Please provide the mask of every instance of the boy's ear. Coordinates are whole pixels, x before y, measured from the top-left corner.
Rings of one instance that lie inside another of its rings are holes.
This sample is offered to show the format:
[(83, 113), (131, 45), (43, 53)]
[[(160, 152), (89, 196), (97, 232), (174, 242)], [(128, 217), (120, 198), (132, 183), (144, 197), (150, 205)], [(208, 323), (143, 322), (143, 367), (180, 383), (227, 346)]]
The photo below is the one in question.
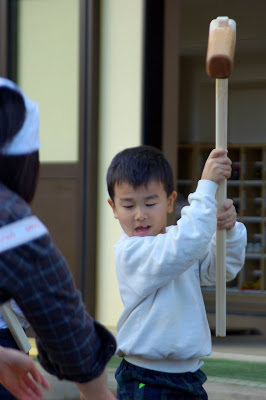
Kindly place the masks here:
[(111, 207), (113, 211), (114, 216), (117, 220), (117, 215), (116, 211), (115, 204), (110, 197), (108, 200), (108, 202)]
[(175, 191), (174, 191), (169, 195), (168, 200), (168, 204), (167, 213), (169, 213), (169, 214), (173, 212), (173, 208), (174, 200), (175, 200), (177, 196), (177, 192)]

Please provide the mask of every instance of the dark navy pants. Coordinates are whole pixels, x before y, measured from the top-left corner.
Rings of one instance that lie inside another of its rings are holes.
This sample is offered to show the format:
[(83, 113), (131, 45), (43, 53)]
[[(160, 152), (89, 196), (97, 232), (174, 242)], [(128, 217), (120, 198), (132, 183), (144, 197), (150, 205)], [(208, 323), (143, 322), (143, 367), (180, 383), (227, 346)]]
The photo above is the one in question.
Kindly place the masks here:
[[(1, 346), (11, 348), (18, 349), (18, 347), (12, 335), (8, 329), (0, 329), (0, 344)], [(6, 390), (4, 386), (0, 384), (0, 399), (3, 400), (17, 400), (10, 392)]]
[(202, 385), (208, 379), (201, 369), (193, 373), (189, 372), (185, 373), (166, 373), (138, 367), (129, 363), (125, 360), (123, 360), (117, 370), (115, 375), (118, 385), (117, 394), (117, 398), (121, 400), (176, 400), (187, 400), (191, 399), (196, 400), (207, 400), (208, 398), (207, 394)]

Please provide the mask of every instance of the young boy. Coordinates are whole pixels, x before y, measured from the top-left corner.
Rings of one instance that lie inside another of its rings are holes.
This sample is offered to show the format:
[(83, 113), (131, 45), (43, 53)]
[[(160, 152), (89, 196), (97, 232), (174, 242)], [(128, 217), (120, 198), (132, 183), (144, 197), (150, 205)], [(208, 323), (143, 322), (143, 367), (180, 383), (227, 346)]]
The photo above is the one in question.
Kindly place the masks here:
[(118, 281), (124, 309), (117, 325), (117, 355), (124, 358), (115, 374), (118, 384), (118, 399), (208, 399), (207, 395), (202, 385), (206, 380), (206, 376), (200, 369), (203, 363), (200, 358), (211, 354), (211, 336), (200, 286), (214, 285), (216, 277), (215, 270), (215, 256), (216, 248), (215, 233), (216, 229), (227, 229), (227, 279), (232, 280), (243, 266), (246, 241), (246, 230), (243, 224), (236, 222), (236, 214), (232, 200), (227, 199), (220, 215), (216, 216), (217, 209), (215, 196), (218, 184), (222, 179), (231, 177), (231, 162), (225, 150), (213, 150), (206, 161), (202, 175), (195, 192), (188, 197), (189, 205), (183, 208), (180, 218), (175, 226), (166, 227), (167, 214), (172, 212), (174, 201), (177, 195), (174, 190), (172, 170), (168, 162), (160, 151), (147, 145), (123, 150), (113, 158), (107, 173), (107, 184), (110, 197), (108, 201), (124, 232), (121, 238), (115, 245), (115, 257)]

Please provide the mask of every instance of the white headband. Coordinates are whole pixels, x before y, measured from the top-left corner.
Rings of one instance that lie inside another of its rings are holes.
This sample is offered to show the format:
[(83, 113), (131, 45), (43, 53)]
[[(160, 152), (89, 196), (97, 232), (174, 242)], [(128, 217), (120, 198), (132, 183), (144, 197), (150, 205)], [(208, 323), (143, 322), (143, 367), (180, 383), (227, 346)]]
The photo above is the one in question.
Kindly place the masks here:
[(19, 155), (28, 154), (33, 152), (39, 150), (40, 145), (39, 130), (40, 121), (39, 120), (39, 110), (38, 105), (29, 99), (21, 90), (16, 84), (9, 80), (5, 78), (0, 77), (0, 90), (2, 87), (6, 87), (15, 91), (19, 93), (23, 98), (25, 104), (26, 112), (25, 119), (23, 124), (21, 128), (12, 140), (0, 150), (0, 153), (7, 155)]

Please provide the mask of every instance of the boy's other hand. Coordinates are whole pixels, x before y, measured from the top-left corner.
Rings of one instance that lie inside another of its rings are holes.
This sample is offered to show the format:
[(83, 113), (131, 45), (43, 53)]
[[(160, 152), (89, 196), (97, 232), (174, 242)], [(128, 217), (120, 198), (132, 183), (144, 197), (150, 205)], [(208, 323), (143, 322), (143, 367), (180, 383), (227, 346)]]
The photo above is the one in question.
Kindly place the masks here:
[(237, 213), (236, 212), (235, 208), (231, 199), (226, 199), (225, 203), (222, 206), (218, 216), (217, 217), (217, 229), (220, 230), (224, 229), (229, 230), (233, 228), (236, 222)]
[(215, 149), (211, 151), (211, 152), (205, 164), (202, 174), (201, 179), (211, 180), (217, 183), (217, 184), (225, 178), (230, 178), (231, 174), (231, 166), (232, 162), (227, 156), (227, 150), (223, 149)]

